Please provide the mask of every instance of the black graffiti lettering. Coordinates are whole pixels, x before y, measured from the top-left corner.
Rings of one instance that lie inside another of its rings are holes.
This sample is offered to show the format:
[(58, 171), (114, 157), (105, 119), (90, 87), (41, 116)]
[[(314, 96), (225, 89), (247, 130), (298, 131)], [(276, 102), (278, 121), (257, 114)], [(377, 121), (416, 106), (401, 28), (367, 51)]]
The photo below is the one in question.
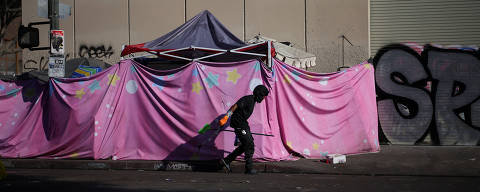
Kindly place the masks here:
[(424, 134), (428, 127), (432, 114), (432, 104), (428, 94), (423, 90), (412, 86), (412, 82), (416, 82), (428, 77), (421, 64), (414, 56), (402, 50), (393, 50), (385, 52), (376, 65), (376, 84), (385, 94), (391, 95), (382, 100), (378, 101), (378, 111), (380, 123), (385, 135), (392, 143), (403, 144), (413, 144)]
[(97, 58), (105, 58), (109, 59), (114, 53), (112, 46), (110, 46), (107, 48), (103, 45), (97, 47), (84, 45), (81, 45), (79, 49), (79, 55), (80, 57)]
[[(458, 52), (445, 52), (437, 50), (428, 50), (428, 66), (432, 73), (432, 78), (437, 80), (438, 84), (436, 87), (435, 98), (436, 126), (438, 133), (440, 144), (445, 145), (476, 145), (480, 137), (480, 133), (477, 129), (472, 129), (472, 125), (466, 120), (471, 116), (465, 116), (471, 111), (459, 111), (455, 114), (456, 109), (464, 108), (480, 96), (480, 72), (478, 68), (480, 65), (480, 60), (471, 54)], [(474, 119), (480, 118), (479, 116), (474, 117)]]
[(45, 59), (47, 58), (43, 56), (38, 60), (30, 59), (26, 61), (24, 65), (24, 69), (33, 70), (45, 70), (48, 64), (48, 59)]
[[(49, 56), (43, 56), (39, 58), (41, 59), (36, 60), (34, 59), (30, 59), (26, 60), (25, 64), (24, 65), (24, 69), (29, 70), (39, 70), (44, 71), (48, 69)], [(65, 60), (67, 60), (70, 58), (70, 54), (66, 54), (65, 56)]]
[(378, 103), (379, 124), (387, 139), (394, 144), (413, 144), (420, 139), (423, 139), (426, 133), (430, 133), (431, 138), (442, 145), (480, 145), (480, 60), (479, 54), (471, 51), (452, 50), (442, 49), (426, 46), (421, 56), (411, 49), (401, 45), (390, 45), (380, 50), (374, 58)]

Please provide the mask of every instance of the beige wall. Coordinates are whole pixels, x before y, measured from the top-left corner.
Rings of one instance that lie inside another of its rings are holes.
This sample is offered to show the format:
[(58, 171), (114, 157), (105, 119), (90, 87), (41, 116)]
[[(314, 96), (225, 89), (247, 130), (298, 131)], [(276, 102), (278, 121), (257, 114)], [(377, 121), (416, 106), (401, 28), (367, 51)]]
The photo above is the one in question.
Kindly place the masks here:
[(185, 2), (177, 0), (134, 0), (129, 2), (130, 14), (130, 44), (135, 44), (147, 42), (157, 38), (167, 33), (176, 28), (185, 22)]
[(295, 47), (305, 50), (305, 11), (304, 0), (246, 0), (246, 11), (245, 15), (246, 19), (246, 40), (250, 39), (259, 34), (281, 41), (288, 41), (294, 44)]
[(342, 56), (342, 39), (340, 36), (345, 35), (353, 45), (353, 47), (345, 41), (344, 49), (345, 65), (350, 66), (360, 63), (368, 59), (368, 41), (368, 0), (324, 0), (320, 1), (314, 0), (307, 0), (307, 51), (313, 53), (317, 56), (317, 66), (312, 67), (311, 71), (319, 71), (324, 72), (335, 71), (337, 67), (342, 66), (343, 61)]
[(199, 13), (204, 10), (208, 10), (231, 32), (240, 39), (243, 40), (244, 34), (244, 20), (243, 16), (244, 12), (243, 0), (186, 0), (187, 4), (186, 8), (187, 12), (187, 20), (190, 19)]
[[(60, 28), (65, 30), (65, 38), (66, 52), (70, 58), (75, 57), (93, 57), (113, 64), (119, 61), (122, 44), (134, 44), (146, 42), (161, 36), (177, 27), (203, 10), (208, 9), (233, 33), (241, 40), (247, 40), (259, 34), (279, 40), (292, 42), (294, 46), (317, 55), (317, 66), (307, 69), (316, 72), (332, 72), (342, 65), (341, 48), (341, 35), (346, 35), (355, 46), (345, 45), (345, 65), (349, 66), (359, 63), (368, 58), (368, 0), (201, 0), (76, 0), (61, 0), (61, 2), (72, 6), (72, 16), (60, 21)], [(22, 21), (25, 26), (30, 22), (46, 20), (37, 16), (37, 1), (22, 0)], [(48, 51), (38, 51), (32, 52), (23, 50), (23, 63), (27, 65), (39, 65), (28, 61), (32, 60), (39, 61), (48, 57)], [(48, 26), (40, 27), (42, 46), (48, 46)]]
[[(27, 49), (22, 49), (22, 56), (23, 64), (22, 71), (27, 71), (35, 69), (47, 69), (48, 58), (49, 54), (47, 50), (34, 51), (30, 51)], [(39, 22), (48, 21), (47, 19), (37, 16), (38, 8), (37, 1), (26, 0), (22, 0), (22, 24), (25, 26), (32, 22)], [(40, 47), (44, 47), (49, 46), (49, 25), (36, 25), (35, 27), (39, 29)], [(73, 39), (70, 33), (69, 38)], [(65, 39), (65, 41), (69, 41), (69, 39)], [(64, 0), (60, 2), (65, 3)], [(68, 47), (68, 44), (65, 43), (66, 46)]]
[(75, 39), (76, 57), (91, 57), (103, 60), (109, 63), (117, 63), (120, 59), (119, 57), (122, 45), (129, 44), (129, 22), (128, 0), (82, 0), (78, 1), (75, 1)]

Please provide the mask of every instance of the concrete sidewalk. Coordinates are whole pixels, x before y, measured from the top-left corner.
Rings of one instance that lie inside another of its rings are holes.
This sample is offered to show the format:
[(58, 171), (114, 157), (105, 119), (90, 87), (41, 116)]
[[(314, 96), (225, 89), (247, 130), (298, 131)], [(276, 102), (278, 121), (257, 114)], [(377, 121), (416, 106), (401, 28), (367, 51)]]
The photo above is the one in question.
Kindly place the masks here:
[[(394, 175), (417, 176), (449, 176), (480, 177), (480, 147), (476, 146), (400, 146), (382, 145), (379, 153), (356, 155), (347, 156), (347, 164), (327, 164), (320, 160), (310, 159), (302, 159), (295, 161), (267, 162), (263, 163), (254, 163), (254, 167), (261, 172), (294, 174), (298, 173), (311, 174), (333, 174), (356, 175)], [(59, 160), (33, 159), (0, 159), (7, 169), (90, 169), (139, 170), (188, 171), (219, 171), (213, 168), (217, 161), (158, 161), (136, 160)], [(234, 173), (243, 173), (244, 162), (233, 162), (231, 166)]]

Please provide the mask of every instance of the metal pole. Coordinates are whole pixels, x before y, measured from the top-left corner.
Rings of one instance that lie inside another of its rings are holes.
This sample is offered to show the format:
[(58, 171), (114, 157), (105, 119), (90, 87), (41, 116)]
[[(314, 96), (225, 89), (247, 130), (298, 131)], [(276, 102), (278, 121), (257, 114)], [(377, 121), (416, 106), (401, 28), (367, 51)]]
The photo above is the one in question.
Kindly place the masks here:
[(346, 36), (342, 35), (342, 68), (344, 65), (344, 43), (345, 37)]
[(50, 22), (50, 30), (58, 30), (59, 28), (59, 20), (58, 22), (59, 14), (59, 0), (49, 0), (48, 3), (49, 10), (48, 11)]
[[(63, 52), (64, 46), (63, 38), (64, 34), (63, 33), (60, 41), (57, 37), (54, 37), (54, 33), (51, 31), (59, 30), (59, 0), (48, 0), (48, 14), (50, 22), (50, 26), (49, 39), (50, 48), (48, 66), (48, 71), (49, 77), (65, 77), (65, 57)], [(62, 50), (61, 54), (52, 52), (54, 50), (60, 51), (59, 49), (63, 49)], [(62, 46), (61, 48), (58, 46)]]
[(271, 62), (271, 41), (267, 41), (268, 45), (268, 55), (267, 53), (268, 57), (268, 67), (271, 68), (272, 67)]
[[(252, 133), (250, 134), (254, 135), (269, 136), (273, 137), (275, 136), (270, 134), (256, 133)], [(224, 129), (226, 130), (222, 130), (220, 131), (234, 132), (236, 131), (230, 130)], [(214, 130), (219, 130), (217, 129), (211, 129)]]

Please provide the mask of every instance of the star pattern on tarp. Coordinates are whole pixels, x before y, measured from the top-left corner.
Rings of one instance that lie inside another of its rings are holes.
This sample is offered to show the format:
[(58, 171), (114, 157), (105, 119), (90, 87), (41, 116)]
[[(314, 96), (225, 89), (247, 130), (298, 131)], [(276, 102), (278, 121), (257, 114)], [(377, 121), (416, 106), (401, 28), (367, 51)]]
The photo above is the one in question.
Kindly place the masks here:
[(230, 81), (234, 83), (235, 85), (240, 77), (241, 79), (241, 76), (238, 72), (237, 74), (237, 69), (235, 69), (231, 71), (227, 71), (227, 76), (228, 74), (227, 81), (227, 82)]
[(101, 87), (100, 86), (99, 81), (95, 80), (87, 87), (90, 89), (90, 93), (94, 93), (96, 89), (97, 90), (100, 90)]
[(255, 71), (255, 72), (259, 71), (261, 66), (260, 67), (260, 63), (258, 60), (254, 65), (253, 67)]
[(287, 146), (291, 149), (293, 149), (292, 144), (290, 141), (287, 141)]
[(109, 81), (109, 83), (107, 84), (112, 85), (116, 85), (116, 81), (120, 80), (120, 77), (115, 74), (111, 75), (111, 74), (108, 75)]
[(301, 73), (295, 70), (293, 70), (292, 73), (294, 77), (294, 79), (298, 81), (300, 78)]
[(319, 144), (315, 142), (315, 143), (312, 144), (312, 148), (315, 150), (318, 150), (319, 148)]
[(210, 71), (206, 79), (205, 80), (207, 83), (209, 88), (212, 88), (214, 86), (218, 86), (219, 84), (219, 80), (218, 82), (219, 76), (217, 73), (216, 75), (211, 73)]
[(325, 157), (328, 156), (329, 152), (327, 151), (323, 152), (320, 152), (321, 155)]
[(136, 73), (136, 69), (134, 65), (132, 65), (130, 66), (130, 70), (132, 73)]
[(304, 149), (303, 154), (308, 156), (312, 155), (311, 154), (309, 149)]
[(165, 85), (166, 85), (166, 82), (164, 81), (162, 76), (154, 76), (155, 80), (154, 78), (152, 85), (154, 87), (158, 87), (158, 89), (162, 91), (163, 90)]
[(75, 96), (77, 98), (82, 99), (83, 95), (85, 95), (84, 88), (81, 89), (76, 91)]
[(68, 156), (71, 158), (74, 158), (79, 156), (79, 153), (74, 153)]
[(326, 86), (328, 83), (329, 77), (323, 77), (320, 81), (319, 79), (319, 84), (324, 85), (322, 86)]
[(138, 89), (138, 85), (136, 81), (134, 80), (129, 80), (126, 85), (125, 87), (128, 93), (132, 94), (136, 93)]
[(370, 64), (364, 64), (363, 66), (368, 70), (372, 67), (371, 66)]
[(6, 95), (8, 95), (10, 97), (14, 97), (15, 96), (16, 97), (18, 93), (20, 90), (20, 89), (15, 88), (11, 90), (6, 93)]
[(291, 82), (291, 81), (288, 75), (286, 73), (284, 76), (284, 82), (290, 84)]
[(199, 76), (197, 75), (199, 74), (197, 69), (195, 67), (192, 72), (192, 75), (195, 77)]
[(192, 86), (192, 92), (194, 92), (198, 94), (199, 94), (200, 91), (204, 89), (203, 88), (200, 83), (201, 82), (195, 82), (197, 83), (193, 83)]

